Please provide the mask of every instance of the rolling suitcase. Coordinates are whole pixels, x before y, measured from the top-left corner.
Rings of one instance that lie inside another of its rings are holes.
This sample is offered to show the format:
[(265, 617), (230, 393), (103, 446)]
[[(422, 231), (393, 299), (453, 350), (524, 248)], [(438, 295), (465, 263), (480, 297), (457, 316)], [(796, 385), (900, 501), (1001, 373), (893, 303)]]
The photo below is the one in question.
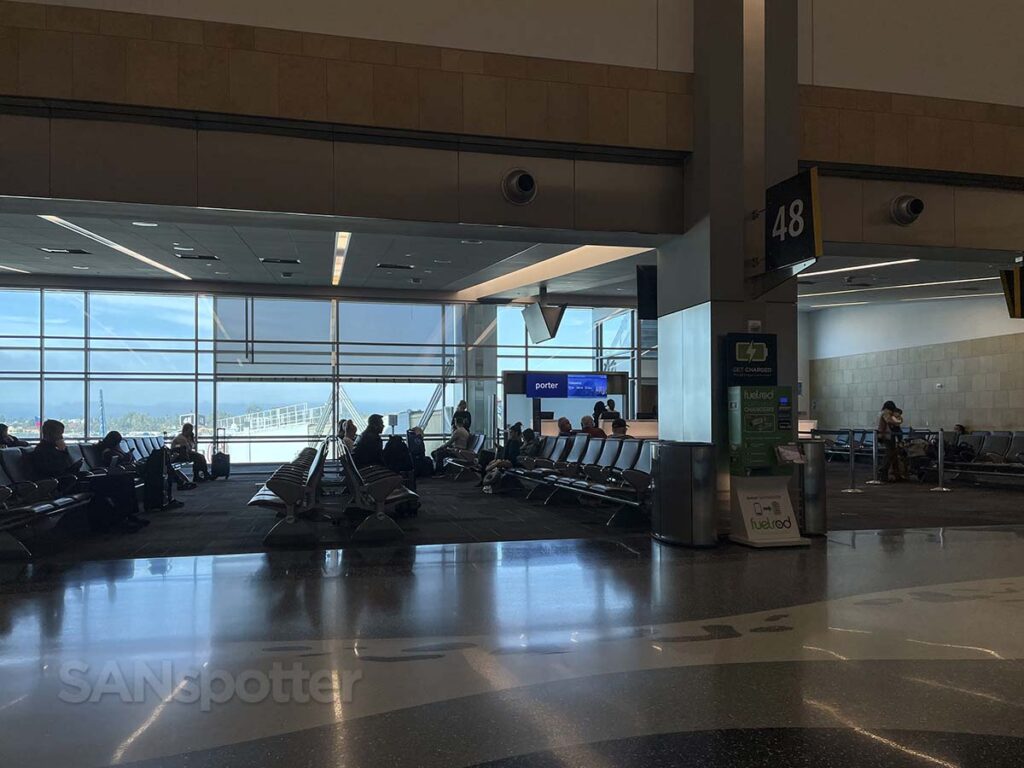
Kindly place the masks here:
[(230, 456), (222, 452), (215, 452), (212, 457), (210, 468), (210, 475), (211, 479), (216, 479), (220, 477), (228, 478), (230, 474)]

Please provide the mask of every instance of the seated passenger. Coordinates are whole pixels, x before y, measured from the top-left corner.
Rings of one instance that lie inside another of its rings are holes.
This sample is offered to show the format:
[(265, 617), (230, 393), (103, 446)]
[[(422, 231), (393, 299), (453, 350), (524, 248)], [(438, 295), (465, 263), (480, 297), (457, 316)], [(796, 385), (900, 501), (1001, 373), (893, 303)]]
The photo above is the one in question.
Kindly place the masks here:
[(427, 459), (422, 427), (416, 426), (407, 431), (407, 441), (410, 453), (412, 457), (416, 477), (429, 476), (433, 473), (434, 466), (432, 460), (428, 458)]
[(627, 433), (628, 429), (627, 421), (621, 418), (617, 418), (612, 423), (612, 436), (617, 438), (634, 439)]
[(602, 415), (603, 420), (612, 420), (621, 418), (621, 414), (617, 410), (615, 401), (612, 399), (608, 399), (606, 408)]
[(199, 483), (210, 479), (206, 458), (196, 450), (197, 444), (194, 427), (190, 422), (182, 424), (182, 431), (172, 441), (170, 447), (173, 461), (182, 462), (191, 462), (193, 466), (193, 477)]
[(503, 450), (502, 457), (493, 460), (487, 464), (481, 482), (485, 493), (491, 493), (496, 485), (500, 483), (505, 471), (513, 466), (520, 453), (523, 442), (523, 435), (520, 422), (509, 428), (507, 440)]
[(431, 453), (434, 463), (436, 473), (443, 472), (445, 459), (449, 457), (456, 456), (459, 452), (467, 449), (469, 444), (470, 434), (464, 422), (460, 419), (456, 420), (454, 429), (450, 438), (445, 444)]
[(383, 450), (381, 436), (384, 430), (384, 420), (380, 414), (372, 414), (368, 420), (367, 426), (360, 435), (354, 446), (352, 453), (353, 461), (358, 468), (374, 465), (384, 465)]
[(580, 432), (588, 434), (591, 438), (603, 438), (607, 437), (606, 433), (600, 428), (595, 425), (594, 420), (592, 416), (587, 415), (582, 417), (581, 422), (581, 428)]
[(35, 479), (61, 478), (70, 475), (76, 475), (81, 468), (82, 460), (72, 461), (63, 438), (65, 426), (62, 422), (55, 420), (45, 420), (41, 427), (41, 437), (39, 442), (29, 454), (29, 463)]
[(109, 469), (116, 467), (125, 470), (134, 470), (135, 461), (133, 455), (122, 450), (120, 446), (123, 438), (120, 432), (111, 430), (98, 444), (101, 454), (102, 467)]
[(566, 417), (562, 417), (558, 419), (557, 424), (560, 436), (567, 436), (572, 434), (572, 422)]
[(356, 444), (357, 428), (355, 422), (350, 419), (342, 420), (339, 429), (339, 436), (344, 444), (350, 451), (354, 450)]
[[(138, 505), (134, 476), (129, 474), (88, 476), (87, 489), (93, 493), (89, 511), (90, 526), (95, 530), (106, 531), (114, 524), (133, 532), (150, 523), (138, 517)], [(78, 475), (83, 460), (72, 461), (63, 438), (65, 427), (64, 423), (54, 420), (47, 420), (42, 425), (40, 442), (29, 455), (30, 464), (37, 479), (68, 477)], [(65, 493), (73, 490), (73, 486), (60, 489)]]
[(0, 423), (0, 448), (21, 447), (28, 447), (28, 443), (10, 434), (8, 425)]
[(542, 445), (541, 441), (537, 438), (536, 433), (530, 427), (522, 431), (522, 445), (516, 458), (515, 463), (520, 463), (520, 459), (527, 457), (535, 458), (540, 455)]

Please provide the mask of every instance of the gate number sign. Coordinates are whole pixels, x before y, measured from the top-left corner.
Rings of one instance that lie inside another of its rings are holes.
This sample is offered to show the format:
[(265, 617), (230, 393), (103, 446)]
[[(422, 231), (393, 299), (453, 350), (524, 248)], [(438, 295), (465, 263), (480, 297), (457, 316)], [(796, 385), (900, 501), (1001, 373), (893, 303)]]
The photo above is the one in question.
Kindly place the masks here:
[(769, 272), (803, 262), (812, 261), (822, 255), (822, 249), (817, 168), (810, 168), (767, 189), (766, 196), (765, 229), (765, 258), (766, 268)]

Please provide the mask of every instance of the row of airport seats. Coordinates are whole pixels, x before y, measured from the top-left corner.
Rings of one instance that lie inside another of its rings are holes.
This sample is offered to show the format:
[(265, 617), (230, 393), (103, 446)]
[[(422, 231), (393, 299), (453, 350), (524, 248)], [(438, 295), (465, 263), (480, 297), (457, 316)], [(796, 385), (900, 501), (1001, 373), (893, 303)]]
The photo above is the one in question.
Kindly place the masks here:
[(481, 433), (472, 433), (466, 449), (459, 450), (455, 456), (446, 458), (445, 463), (445, 471), (449, 472), (454, 469), (453, 479), (458, 480), (468, 471), (480, 474), (483, 470), (478, 456), (486, 443), (486, 436)]
[(622, 507), (628, 507), (639, 510), (647, 506), (651, 481), (653, 441), (611, 437), (607, 438), (591, 438), (583, 432), (572, 435), (544, 438), (539, 456), (535, 458), (523, 457), (520, 466), (510, 470), (511, 475), (533, 487), (527, 495), (528, 499), (543, 495), (545, 505), (552, 503), (565, 494), (594, 498)]
[[(94, 495), (88, 491), (70, 492), (78, 479), (74, 477), (34, 479), (29, 456), (33, 448), (7, 448), (0, 450), (0, 560), (5, 556), (20, 558), (32, 555), (26, 545), (41, 533), (54, 527), (65, 513), (88, 506)], [(81, 461), (80, 471), (92, 476), (103, 475), (108, 471), (103, 465), (98, 443), (67, 442), (67, 451), (72, 462)], [(143, 461), (165, 445), (162, 437), (124, 438), (121, 449), (129, 453), (138, 461)], [(144, 486), (142, 479), (136, 479), (136, 489), (141, 490)]]
[(303, 447), (292, 461), (278, 467), (248, 503), (248, 506), (260, 506), (278, 509), (278, 517), (285, 517), (291, 520), (301, 514), (308, 513), (315, 508), (319, 501), (320, 493), (320, 482), (322, 478), (327, 452), (327, 444), (325, 440), (316, 447)]
[(88, 492), (71, 492), (70, 487), (73, 483), (64, 478), (51, 478), (32, 480), (33, 474), (29, 465), (29, 448), (5, 448), (0, 451), (0, 560), (27, 559), (32, 556), (28, 546), (41, 532), (53, 528), (65, 513), (87, 507), (92, 499), (92, 494)]
[(339, 442), (341, 464), (345, 480), (346, 489), (352, 500), (349, 509), (365, 509), (368, 513), (353, 533), (353, 541), (387, 540), (401, 538), (404, 533), (394, 518), (403, 514), (415, 514), (420, 502), (418, 494), (406, 487), (401, 475), (380, 465), (357, 467), (347, 446)]

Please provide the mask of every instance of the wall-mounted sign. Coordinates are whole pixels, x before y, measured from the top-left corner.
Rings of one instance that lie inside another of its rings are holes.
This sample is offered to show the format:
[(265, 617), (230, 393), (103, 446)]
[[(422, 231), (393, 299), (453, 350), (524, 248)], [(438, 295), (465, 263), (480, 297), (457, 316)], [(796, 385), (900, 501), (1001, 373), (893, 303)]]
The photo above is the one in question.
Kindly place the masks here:
[(526, 379), (525, 395), (530, 398), (579, 398), (600, 399), (608, 396), (608, 376), (603, 374), (527, 373)]
[(730, 333), (725, 336), (723, 352), (725, 387), (742, 386), (773, 386), (777, 384), (777, 337), (773, 334), (748, 334)]
[(766, 192), (765, 233), (765, 270), (769, 272), (804, 262), (812, 262), (822, 255), (822, 237), (818, 191), (817, 168), (811, 168), (768, 188)]

